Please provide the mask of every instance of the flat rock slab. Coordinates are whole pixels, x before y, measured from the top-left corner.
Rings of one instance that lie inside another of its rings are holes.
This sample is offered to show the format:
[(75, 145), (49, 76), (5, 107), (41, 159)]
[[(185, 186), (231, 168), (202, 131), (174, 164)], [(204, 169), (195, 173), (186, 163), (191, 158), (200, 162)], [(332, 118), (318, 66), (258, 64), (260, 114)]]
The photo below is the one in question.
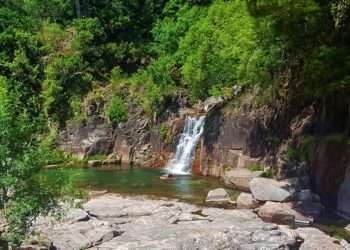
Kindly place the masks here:
[[(296, 237), (281, 230), (280, 226), (265, 222), (250, 210), (231, 210), (216, 208), (204, 208), (176, 201), (162, 200), (153, 200), (143, 197), (122, 197), (117, 195), (107, 194), (92, 199), (83, 206), (83, 210), (89, 214), (89, 220), (72, 223), (63, 222), (40, 228), (42, 233), (53, 241), (58, 250), (63, 249), (124, 250), (169, 250), (193, 250), (198, 249), (215, 250), (220, 249), (224, 250), (237, 249), (247, 250), (254, 249), (279, 250), (296, 249)], [(307, 248), (311, 250), (315, 250), (319, 248)]]
[(292, 200), (294, 197), (296, 192), (293, 186), (290, 184), (286, 182), (280, 182), (273, 179), (263, 178), (254, 178), (250, 183), (250, 190), (253, 194), (254, 198), (260, 201), (271, 201), (284, 202)]
[(60, 250), (67, 250), (65, 249), (76, 250), (87, 249), (95, 246), (107, 241), (111, 240), (122, 233), (118, 226), (112, 223), (104, 221), (94, 220), (90, 220), (85, 222), (69, 223), (59, 224), (52, 227), (45, 228), (41, 228), (38, 230), (48, 238), (54, 245), (55, 249)]
[(345, 246), (342, 246), (339, 241), (327, 235), (326, 235), (321, 231), (315, 228), (299, 228), (295, 231), (298, 233), (300, 237), (304, 239), (304, 243), (301, 245), (300, 250), (311, 250), (309, 249), (318, 250), (341, 250), (350, 249)]

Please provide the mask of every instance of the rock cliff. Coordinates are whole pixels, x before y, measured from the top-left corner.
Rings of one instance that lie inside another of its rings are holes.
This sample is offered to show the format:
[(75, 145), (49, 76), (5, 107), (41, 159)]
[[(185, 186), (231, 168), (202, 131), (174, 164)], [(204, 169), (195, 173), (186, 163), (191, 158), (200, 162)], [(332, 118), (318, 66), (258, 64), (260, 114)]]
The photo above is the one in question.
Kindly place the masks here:
[[(252, 169), (272, 172), (277, 179), (296, 178), (307, 184), (315, 192), (319, 194), (324, 204), (329, 207), (339, 207), (342, 212), (350, 215), (350, 207), (347, 188), (350, 184), (350, 170), (349, 166), (350, 150), (348, 144), (349, 122), (349, 100), (341, 96), (337, 97), (332, 96), (323, 100), (301, 101), (296, 99), (277, 102), (273, 105), (265, 105), (258, 108), (248, 103), (236, 108), (230, 108), (230, 103), (224, 103), (222, 99), (214, 100), (191, 107), (185, 100), (173, 100), (161, 116), (155, 121), (149, 118), (138, 104), (130, 102), (128, 120), (113, 128), (103, 117), (101, 113), (90, 114), (84, 123), (68, 125), (65, 131), (61, 132), (58, 142), (63, 149), (80, 157), (97, 154), (114, 154), (124, 163), (134, 163), (149, 167), (164, 167), (174, 152), (187, 115), (197, 115), (209, 106), (203, 136), (198, 146), (193, 168), (193, 173), (224, 178), (240, 169)], [(229, 183), (233, 179), (225, 179)]]

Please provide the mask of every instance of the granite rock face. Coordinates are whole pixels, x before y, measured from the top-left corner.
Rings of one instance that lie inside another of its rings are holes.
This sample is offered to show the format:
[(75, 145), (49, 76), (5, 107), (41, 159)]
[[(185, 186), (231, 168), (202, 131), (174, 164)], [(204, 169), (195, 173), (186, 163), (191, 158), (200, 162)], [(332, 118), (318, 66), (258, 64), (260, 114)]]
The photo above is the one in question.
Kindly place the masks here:
[(153, 249), (158, 250), (175, 249), (212, 249), (289, 249), (297, 243), (281, 231), (277, 225), (264, 222), (249, 210), (231, 210), (215, 208), (200, 208), (196, 206), (175, 201), (161, 200), (152, 200), (141, 197), (126, 198), (114, 195), (104, 195), (91, 200), (83, 206), (83, 210), (89, 214), (89, 220), (53, 223), (42, 223), (35, 226), (35, 230), (40, 232), (53, 242), (54, 246), (58, 249), (103, 249), (107, 250), (138, 249)]
[(284, 202), (292, 200), (294, 197), (296, 192), (294, 188), (290, 183), (286, 182), (280, 182), (272, 179), (264, 178), (254, 178), (250, 183), (250, 190), (253, 194), (254, 198), (260, 201), (271, 201)]
[(248, 250), (253, 249), (280, 250), (299, 249), (298, 241), (304, 241), (300, 249), (316, 250), (323, 249), (341, 249), (334, 239), (315, 229), (303, 229), (293, 230), (286, 227), (262, 221), (256, 214), (249, 210), (232, 210), (216, 208), (203, 208), (181, 202), (169, 200), (152, 200), (145, 197), (123, 197), (116, 195), (104, 195), (92, 199), (85, 204), (82, 209), (88, 216), (88, 221), (81, 221), (82, 210), (67, 213), (70, 214), (78, 214), (71, 219), (53, 223), (52, 221), (44, 220), (34, 226), (35, 231), (40, 232), (45, 237), (49, 239), (58, 250), (64, 249), (123, 250), (130, 249), (141, 250), (181, 250), (185, 249), (192, 250), (198, 249), (215, 250), (219, 249), (226, 250), (237, 249)]

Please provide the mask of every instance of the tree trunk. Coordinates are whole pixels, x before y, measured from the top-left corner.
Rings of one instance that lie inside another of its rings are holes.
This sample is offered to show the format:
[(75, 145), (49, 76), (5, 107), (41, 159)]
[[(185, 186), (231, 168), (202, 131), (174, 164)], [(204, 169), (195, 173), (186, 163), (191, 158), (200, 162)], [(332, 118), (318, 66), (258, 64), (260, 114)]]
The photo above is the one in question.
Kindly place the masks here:
[(80, 0), (74, 0), (74, 6), (77, 18), (80, 18), (81, 16), (81, 11)]

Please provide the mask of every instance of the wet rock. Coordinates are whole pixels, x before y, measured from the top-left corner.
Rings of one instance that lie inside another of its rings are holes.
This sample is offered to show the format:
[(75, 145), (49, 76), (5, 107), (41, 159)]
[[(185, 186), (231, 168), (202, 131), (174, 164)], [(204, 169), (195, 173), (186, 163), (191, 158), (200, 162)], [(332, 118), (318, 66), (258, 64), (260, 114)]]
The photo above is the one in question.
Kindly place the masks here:
[(259, 206), (259, 202), (256, 200), (254, 198), (251, 194), (246, 193), (242, 193), (238, 196), (237, 201), (237, 208), (242, 209), (254, 209), (258, 207)]
[(102, 165), (102, 161), (100, 160), (92, 160), (88, 161), (88, 166), (91, 167), (97, 167)]
[(254, 198), (260, 201), (273, 201), (284, 202), (289, 201), (293, 199), (295, 195), (295, 190), (289, 183), (285, 182), (279, 182), (275, 180), (271, 179), (263, 178), (254, 178), (250, 183), (250, 190), (253, 194)]
[(259, 217), (267, 221), (273, 222), (275, 223), (290, 224), (294, 223), (294, 222), (296, 218), (301, 219), (306, 219), (306, 218), (294, 209), (292, 203), (284, 203), (272, 202), (268, 201), (258, 209), (258, 213)]
[(234, 169), (226, 172), (224, 177), (223, 178), (224, 182), (226, 186), (231, 188), (246, 192), (250, 192), (250, 181), (257, 177), (261, 176), (263, 172), (261, 171), (254, 172), (247, 169), (241, 168), (237, 169)]

